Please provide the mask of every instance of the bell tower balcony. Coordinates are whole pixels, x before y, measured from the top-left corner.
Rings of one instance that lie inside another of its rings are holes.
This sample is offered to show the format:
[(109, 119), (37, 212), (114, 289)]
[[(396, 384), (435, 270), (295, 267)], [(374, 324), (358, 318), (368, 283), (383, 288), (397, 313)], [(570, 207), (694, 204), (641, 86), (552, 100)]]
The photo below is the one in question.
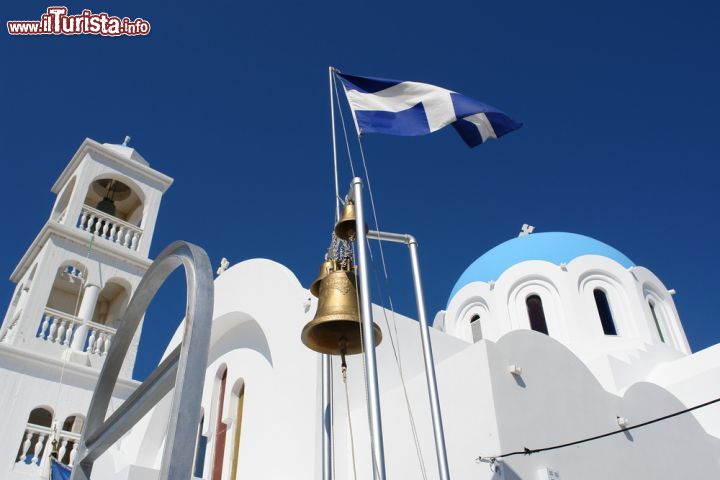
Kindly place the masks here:
[(109, 241), (119, 246), (135, 251), (139, 248), (143, 232), (141, 228), (87, 205), (83, 205), (78, 221), (77, 227), (84, 231)]
[(89, 321), (86, 329), (82, 329), (84, 322), (79, 317), (49, 308), (45, 308), (36, 336), (41, 340), (58, 346), (62, 350), (70, 350), (74, 344), (79, 345), (79, 351), (89, 354), (100, 356), (107, 355), (117, 329)]

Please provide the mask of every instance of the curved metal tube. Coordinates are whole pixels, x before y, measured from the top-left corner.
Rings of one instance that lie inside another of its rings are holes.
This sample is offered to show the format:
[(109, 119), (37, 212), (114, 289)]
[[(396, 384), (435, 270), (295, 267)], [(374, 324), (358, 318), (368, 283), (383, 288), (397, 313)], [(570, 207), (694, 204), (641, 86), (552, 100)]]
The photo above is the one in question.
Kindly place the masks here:
[[(160, 471), (160, 479), (186, 480), (191, 478), (197, 429), (199, 423), (202, 391), (207, 364), (214, 298), (214, 288), (211, 264), (203, 248), (179, 240), (165, 248), (149, 268), (129, 303), (100, 374), (89, 408), (85, 428), (80, 441), (71, 480), (89, 480), (94, 461), (126, 433), (174, 387), (171, 411)], [(148, 306), (169, 275), (181, 265), (185, 268), (187, 296), (183, 341), (109, 418), (105, 420), (112, 394), (129, 347)]]
[(417, 249), (418, 245), (417, 240), (411, 235), (370, 230), (367, 236), (376, 240), (407, 244), (409, 249), (418, 316), (418, 322), (420, 329), (428, 391), (431, 409), (432, 421), (440, 480), (449, 480), (450, 476), (448, 464), (444, 431), (441, 413), (435, 368), (435, 365), (425, 307)]

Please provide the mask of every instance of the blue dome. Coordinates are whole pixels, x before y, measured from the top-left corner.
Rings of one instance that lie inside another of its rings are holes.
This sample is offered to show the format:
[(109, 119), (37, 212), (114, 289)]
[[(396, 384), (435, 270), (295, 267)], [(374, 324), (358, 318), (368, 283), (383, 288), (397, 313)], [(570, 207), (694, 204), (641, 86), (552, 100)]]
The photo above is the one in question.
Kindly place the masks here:
[(556, 264), (567, 263), (577, 257), (585, 255), (597, 255), (607, 257), (617, 262), (627, 269), (635, 265), (631, 260), (613, 247), (592, 238), (578, 234), (561, 232), (547, 232), (532, 234), (511, 239), (491, 249), (476, 260), (465, 270), (456, 283), (450, 295), (450, 300), (462, 288), (467, 284), (478, 281), (488, 282), (495, 280), (506, 270), (512, 266), (521, 262), (531, 260), (542, 260)]

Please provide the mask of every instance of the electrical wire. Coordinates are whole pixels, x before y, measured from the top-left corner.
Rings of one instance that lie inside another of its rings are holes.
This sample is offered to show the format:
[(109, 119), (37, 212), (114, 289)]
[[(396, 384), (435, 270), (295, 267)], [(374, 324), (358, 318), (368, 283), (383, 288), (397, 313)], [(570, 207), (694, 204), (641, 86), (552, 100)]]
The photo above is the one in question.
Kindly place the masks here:
[(480, 456), (475, 459), (479, 462), (484, 461), (489, 461), (493, 464), (496, 459), (506, 458), (518, 455), (529, 455), (537, 453), (559, 449), (589, 442), (621, 433), (626, 432), (653, 424), (708, 406), (720, 402), (720, 398), (715, 399), (674, 413), (673, 413), (634, 425), (598, 435), (570, 442), (541, 448), (533, 449), (526, 447), (522, 450), (505, 453), (500, 455), (484, 457)]

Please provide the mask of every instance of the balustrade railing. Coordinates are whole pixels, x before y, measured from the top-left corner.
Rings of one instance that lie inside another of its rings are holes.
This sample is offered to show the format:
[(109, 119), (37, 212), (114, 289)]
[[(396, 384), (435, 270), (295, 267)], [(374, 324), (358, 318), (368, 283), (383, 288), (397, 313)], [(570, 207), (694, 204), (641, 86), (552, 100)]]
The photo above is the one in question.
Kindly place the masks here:
[(64, 346), (69, 347), (71, 343), (76, 330), (82, 325), (82, 321), (78, 317), (56, 310), (50, 308), (46, 308), (43, 313), (42, 321), (36, 336), (41, 339)]
[(109, 352), (116, 329), (111, 328), (103, 325), (92, 322), (88, 322), (88, 328), (89, 332), (85, 350), (89, 353), (101, 355), (105, 355)]
[(52, 433), (50, 427), (28, 424), (25, 431), (16, 462), (35, 465), (39, 466), (44, 456), (45, 450), (50, 442)]
[(71, 432), (61, 431), (58, 436), (58, 451), (57, 460), (66, 465), (71, 465), (73, 464), (77, 449), (77, 445), (80, 438), (80, 434)]
[[(39, 327), (36, 336), (42, 340), (57, 344), (69, 348), (83, 323), (81, 319), (72, 315), (46, 307)], [(92, 354), (103, 355), (107, 354), (110, 348), (116, 329), (92, 322), (88, 322), (85, 334), (85, 339), (82, 343), (83, 346), (82, 351)]]
[[(41, 466), (45, 462), (52, 451), (53, 431), (48, 427), (37, 425), (27, 424), (18, 452), (16, 463), (22, 463), (29, 465)], [(62, 463), (68, 465), (72, 465), (76, 454), (78, 442), (80, 438), (80, 434), (66, 431), (62, 431), (57, 434), (57, 459)]]
[(0, 343), (12, 343), (14, 338), (19, 317), (22, 312), (20, 311), (15, 314), (10, 324), (4, 330), (0, 330)]
[(130, 249), (134, 251), (138, 250), (143, 231), (142, 229), (138, 227), (86, 205), (84, 205), (78, 220), (77, 227), (85, 231), (108, 240), (116, 244)]

